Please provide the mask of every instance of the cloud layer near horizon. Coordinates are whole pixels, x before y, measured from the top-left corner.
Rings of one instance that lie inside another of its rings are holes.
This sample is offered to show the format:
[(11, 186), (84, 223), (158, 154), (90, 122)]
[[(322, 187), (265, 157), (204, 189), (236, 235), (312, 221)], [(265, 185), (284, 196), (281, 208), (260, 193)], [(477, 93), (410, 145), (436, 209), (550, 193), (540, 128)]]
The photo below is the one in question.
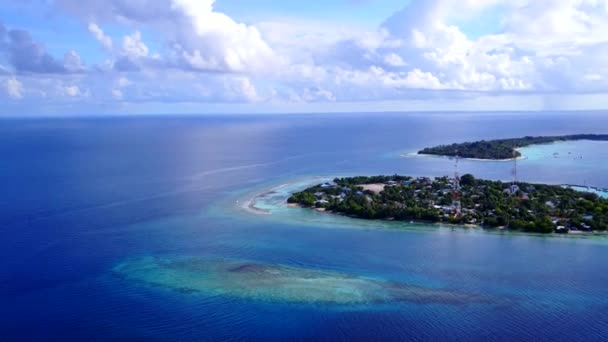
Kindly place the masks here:
[[(64, 107), (85, 107), (101, 104), (111, 110), (118, 110), (126, 104), (162, 103), (207, 105), (221, 103), (238, 103), (251, 105), (324, 103), (374, 101), (465, 99), (478, 96), (528, 96), (536, 94), (563, 94), (568, 95), (604, 93), (608, 84), (608, 63), (603, 57), (608, 51), (608, 0), (447, 0), (411, 1), (374, 29), (300, 18), (265, 18), (245, 23), (215, 9), (215, 0), (56, 0), (48, 10), (78, 23), (88, 39), (99, 45), (99, 62), (86, 64), (76, 42), (60, 55), (26, 27), (10, 27), (0, 24), (0, 97), (16, 106), (20, 103)], [(38, 8), (36, 0), (28, 9)], [(490, 21), (490, 27), (479, 24)]]

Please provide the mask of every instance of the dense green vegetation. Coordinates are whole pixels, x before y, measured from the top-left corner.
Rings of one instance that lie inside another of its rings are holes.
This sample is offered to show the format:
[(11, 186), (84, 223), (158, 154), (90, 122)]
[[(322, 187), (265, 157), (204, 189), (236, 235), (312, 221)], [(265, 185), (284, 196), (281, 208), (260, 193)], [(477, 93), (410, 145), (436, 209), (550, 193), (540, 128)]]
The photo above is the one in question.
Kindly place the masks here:
[(608, 141), (608, 134), (576, 134), (578, 135), (555, 136), (535, 137), (529, 136), (521, 138), (507, 139), (501, 139), (485, 141), (470, 142), (448, 145), (444, 145), (423, 149), (417, 153), (422, 154), (448, 156), (459, 156), (465, 158), (490, 159), (495, 160), (508, 159), (522, 155), (514, 149), (536, 144), (550, 143), (561, 141), (586, 140), (603, 141)]
[[(446, 177), (434, 178), (415, 178), (403, 176), (388, 176), (337, 178), (334, 182), (315, 186), (294, 194), (288, 199), (288, 203), (296, 203), (305, 207), (314, 207), (341, 214), (364, 219), (411, 220), (460, 224), (473, 224), (488, 227), (505, 227), (509, 229), (533, 232), (548, 233), (558, 230), (563, 233), (573, 230), (595, 230), (602, 231), (608, 229), (608, 201), (595, 194), (576, 191), (562, 186), (524, 183), (509, 184), (496, 181), (480, 180), (468, 174), (460, 178), (461, 188), (458, 192), (462, 211), (457, 211), (453, 197), (453, 179)], [(364, 190), (365, 184), (384, 184), (384, 189), (379, 192)]]

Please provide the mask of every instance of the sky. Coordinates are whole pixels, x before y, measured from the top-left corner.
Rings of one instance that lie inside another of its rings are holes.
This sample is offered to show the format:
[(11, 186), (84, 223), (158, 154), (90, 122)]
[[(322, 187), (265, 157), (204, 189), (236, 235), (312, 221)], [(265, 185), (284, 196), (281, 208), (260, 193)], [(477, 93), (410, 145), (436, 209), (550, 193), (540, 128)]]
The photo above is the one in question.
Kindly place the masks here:
[(608, 110), (608, 0), (327, 0), (321, 1), (221, 0), (3, 0), (0, 6), (0, 116), (135, 114), (339, 112), (360, 111), (517, 111)]

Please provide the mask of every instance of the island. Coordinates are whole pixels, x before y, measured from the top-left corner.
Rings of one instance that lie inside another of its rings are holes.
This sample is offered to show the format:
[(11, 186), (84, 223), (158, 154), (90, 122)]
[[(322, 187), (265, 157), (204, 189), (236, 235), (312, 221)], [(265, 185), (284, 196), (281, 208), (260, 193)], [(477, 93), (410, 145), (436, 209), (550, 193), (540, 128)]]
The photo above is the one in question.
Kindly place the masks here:
[(496, 181), (478, 179), (469, 173), (460, 177), (439, 177), (435, 178), (402, 176), (398, 175), (386, 176), (336, 178), (331, 182), (320, 184), (292, 194), (287, 201), (293, 206), (299, 206), (361, 219), (378, 220), (408, 221), (470, 225), (487, 228), (496, 228), (539, 233), (558, 233), (604, 231), (608, 230), (608, 201), (594, 193), (577, 191), (568, 187), (557, 185), (535, 184), (520, 182), (507, 183)]
[(602, 141), (608, 141), (608, 134), (574, 134), (576, 135), (553, 136), (537, 136), (539, 137), (528, 136), (521, 138), (486, 140), (473, 142), (457, 143), (426, 148), (418, 152), (418, 154), (480, 159), (497, 160), (503, 160), (521, 157), (521, 153), (516, 149), (532, 145), (557, 142), (583, 140)]

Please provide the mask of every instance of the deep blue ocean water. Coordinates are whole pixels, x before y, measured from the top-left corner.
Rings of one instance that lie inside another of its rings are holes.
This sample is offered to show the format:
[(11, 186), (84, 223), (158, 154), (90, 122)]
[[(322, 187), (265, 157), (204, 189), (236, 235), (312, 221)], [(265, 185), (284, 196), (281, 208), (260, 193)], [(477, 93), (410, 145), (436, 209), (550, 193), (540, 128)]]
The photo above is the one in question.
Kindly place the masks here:
[[(608, 133), (608, 114), (596, 113), (548, 113), (264, 115), (176, 117), (30, 119), (3, 119), (0, 124), (0, 340), (195, 340), (321, 338), (329, 339), (430, 340), (605, 340), (608, 336), (608, 239), (603, 237), (553, 237), (419, 226), (406, 229), (366, 223), (321, 214), (284, 211), (276, 215), (256, 215), (242, 209), (239, 201), (279, 185), (316, 176), (371, 174), (448, 175), (454, 173), (454, 161), (444, 158), (402, 156), (419, 148), (453, 142), (534, 135), (555, 135), (581, 133)], [(234, 259), (334, 272), (488, 297), (488, 302), (459, 304), (436, 302), (407, 302), (355, 305), (290, 302), (191, 292), (124, 279), (113, 272), (115, 266), (133, 258), (150, 257), (171, 258)], [(517, 162), (520, 180), (608, 187), (608, 149), (604, 143), (582, 142), (531, 147), (525, 152), (530, 158)], [(461, 161), (460, 170), (484, 178), (510, 180), (512, 162)], [(552, 156), (559, 149), (561, 158)]]

